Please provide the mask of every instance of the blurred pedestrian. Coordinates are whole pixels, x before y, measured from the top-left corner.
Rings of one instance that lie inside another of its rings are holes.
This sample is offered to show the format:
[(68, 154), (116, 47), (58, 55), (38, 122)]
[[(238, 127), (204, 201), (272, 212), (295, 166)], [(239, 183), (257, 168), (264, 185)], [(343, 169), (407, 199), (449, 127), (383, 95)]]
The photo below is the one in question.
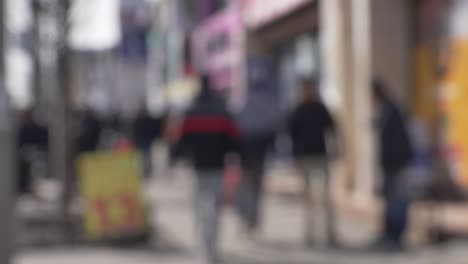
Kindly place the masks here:
[(78, 129), (78, 133), (76, 139), (76, 152), (78, 155), (97, 151), (99, 146), (101, 134), (103, 129), (103, 125), (101, 121), (96, 114), (91, 108), (87, 108), (80, 114), (79, 118)]
[(44, 154), (45, 157), (48, 149), (48, 131), (46, 127), (40, 124), (34, 119), (32, 110), (28, 109), (20, 113), (20, 120), (17, 132), (17, 159), (18, 177), (17, 187), (20, 194), (30, 194), (32, 191), (32, 177), (31, 173), (32, 161), (32, 156), (33, 152), (39, 152)]
[(217, 247), (219, 216), (221, 205), (223, 175), (225, 166), (225, 161), (228, 154), (233, 153), (239, 153), (239, 131), (237, 126), (220, 97), (214, 94), (214, 89), (211, 88), (209, 77), (203, 76), (201, 82), (201, 90), (193, 105), (188, 112), (182, 124), (178, 146), (176, 150), (177, 156), (185, 156), (193, 163), (197, 176), (195, 204), (196, 217), (201, 234), (201, 243), (203, 256), (206, 257), (209, 263), (216, 263), (218, 259), (217, 252)]
[(113, 112), (105, 118), (105, 120), (101, 137), (100, 147), (104, 149), (109, 151), (113, 149), (116, 143), (122, 136), (125, 130), (124, 122), (121, 117), (121, 115), (117, 112)]
[(156, 118), (150, 115), (150, 114), (145, 107), (142, 107), (132, 125), (132, 134), (135, 145), (142, 155), (144, 168), (144, 173), (147, 178), (152, 174), (152, 148), (154, 141), (162, 136), (163, 124), (162, 118)]
[(247, 234), (254, 234), (261, 226), (261, 202), (262, 198), (265, 169), (265, 162), (269, 151), (273, 148), (275, 136), (278, 126), (279, 120), (277, 111), (273, 106), (274, 102), (271, 96), (262, 87), (252, 86), (247, 100), (245, 105), (238, 115), (239, 124), (242, 136), (241, 141), (242, 163), (244, 172), (237, 192), (237, 207), (247, 229)]
[(178, 113), (168, 112), (165, 118), (164, 127), (163, 137), (165, 142), (167, 142), (167, 154), (168, 164), (172, 164), (178, 159), (177, 155), (179, 139), (180, 139), (180, 128), (182, 124), (183, 120), (183, 116), (179, 116)]
[(383, 249), (397, 249), (401, 248), (404, 233), (406, 229), (409, 205), (409, 199), (399, 194), (399, 187), (400, 177), (402, 172), (409, 164), (413, 155), (413, 150), (410, 141), (409, 134), (407, 130), (405, 117), (387, 93), (386, 88), (384, 83), (380, 81), (373, 81), (373, 98), (376, 108), (377, 138), (380, 146), (379, 155), (380, 164), (383, 175), (383, 183), (382, 190), (385, 203), (383, 237), (376, 242), (374, 246)]
[[(293, 153), (297, 162), (297, 166), (304, 179), (305, 233), (306, 245), (311, 246), (316, 244), (317, 232), (325, 229), (329, 244), (335, 246), (334, 219), (330, 186), (329, 165), (330, 154), (327, 148), (327, 140), (336, 136), (335, 125), (330, 113), (320, 98), (317, 81), (309, 79), (303, 81), (303, 100), (293, 112), (289, 122), (289, 132), (292, 140), (293, 148)], [(319, 227), (319, 216), (324, 216), (326, 227)], [(314, 193), (310, 190), (314, 187)], [(316, 188), (318, 184), (321, 188)]]

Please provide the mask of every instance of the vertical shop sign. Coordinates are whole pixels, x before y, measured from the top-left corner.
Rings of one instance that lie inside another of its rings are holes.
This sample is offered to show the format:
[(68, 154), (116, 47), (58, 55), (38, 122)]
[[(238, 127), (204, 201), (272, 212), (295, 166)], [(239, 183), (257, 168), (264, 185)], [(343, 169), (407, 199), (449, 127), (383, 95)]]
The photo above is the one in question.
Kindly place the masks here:
[(239, 9), (232, 6), (210, 18), (197, 29), (192, 37), (194, 44), (195, 65), (200, 71), (209, 73), (212, 76), (215, 88), (219, 90), (224, 90), (228, 95), (229, 100), (233, 106), (238, 105), (244, 100), (245, 92), (245, 46), (245, 32)]
[(445, 129), (444, 134), (446, 149), (450, 163), (450, 167), (458, 182), (466, 189), (468, 189), (468, 117), (468, 82), (467, 68), (468, 70), (468, 25), (465, 20), (468, 15), (468, 2), (464, 0), (459, 0), (454, 2), (451, 23), (450, 50), (450, 57), (447, 68), (447, 74), (442, 87), (441, 94), (442, 107), (445, 120)]

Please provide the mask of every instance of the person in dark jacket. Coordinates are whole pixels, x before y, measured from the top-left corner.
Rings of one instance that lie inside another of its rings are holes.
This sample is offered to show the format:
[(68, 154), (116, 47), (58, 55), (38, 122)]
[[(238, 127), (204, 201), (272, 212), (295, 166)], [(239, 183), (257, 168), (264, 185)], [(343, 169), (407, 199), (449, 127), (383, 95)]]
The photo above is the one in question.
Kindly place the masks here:
[(158, 119), (151, 116), (145, 108), (142, 108), (139, 112), (132, 126), (132, 130), (133, 140), (137, 148), (140, 152), (143, 158), (144, 170), (145, 176), (150, 176), (152, 172), (152, 154), (151, 149), (153, 144), (156, 139), (161, 137), (162, 133), (162, 126), (163, 121), (162, 118)]
[(377, 80), (373, 82), (373, 96), (376, 108), (377, 119), (377, 138), (380, 146), (379, 155), (379, 161), (383, 176), (383, 183), (382, 190), (385, 203), (384, 223), (383, 238), (377, 243), (384, 247), (399, 248), (401, 245), (402, 239), (406, 226), (409, 204), (406, 198), (398, 194), (398, 189), (399, 177), (403, 170), (407, 167), (411, 160), (413, 152), (408, 131), (407, 130), (405, 119), (402, 113), (386, 92), (384, 83)]
[(17, 156), (18, 180), (17, 187), (20, 194), (28, 194), (32, 192), (31, 165), (31, 151), (38, 151), (44, 153), (46, 153), (48, 149), (48, 131), (46, 127), (35, 121), (31, 110), (25, 110), (20, 115), (20, 123), (17, 132)]
[[(335, 135), (335, 124), (327, 108), (321, 100), (318, 91), (318, 83), (314, 80), (303, 80), (303, 101), (293, 112), (289, 122), (289, 133), (292, 140), (293, 148), (293, 152), (300, 172), (304, 178), (304, 193), (306, 242), (307, 246), (313, 246), (316, 242), (316, 229), (326, 230), (329, 244), (334, 247), (335, 241), (332, 202), (329, 183), (330, 181), (328, 173), (329, 157), (329, 153), (327, 147), (327, 140)], [(327, 228), (316, 228), (318, 215), (325, 215)], [(321, 199), (312, 199), (311, 187), (316, 187), (317, 182), (322, 188), (313, 188), (320, 193)], [(320, 200), (325, 204), (319, 204)], [(318, 214), (322, 208), (322, 214)]]
[(248, 235), (251, 235), (260, 230), (261, 203), (263, 191), (263, 186), (265, 170), (265, 164), (268, 153), (273, 148), (275, 136), (278, 128), (279, 121), (278, 114), (275, 108), (273, 107), (274, 101), (268, 93), (263, 87), (252, 85), (248, 98), (245, 105), (237, 116), (242, 135), (241, 141), (242, 161), (243, 169), (244, 173), (237, 191), (236, 201), (239, 212), (247, 229)]
[(197, 186), (195, 202), (196, 217), (200, 229), (202, 253), (209, 263), (215, 263), (217, 260), (217, 242), (218, 224), (221, 201), (223, 172), (227, 155), (231, 153), (239, 153), (239, 130), (235, 122), (229, 113), (221, 97), (215, 95), (213, 90), (210, 84), (210, 80), (207, 76), (203, 76), (201, 82), (201, 90), (193, 105), (188, 112), (182, 124), (179, 140), (176, 151), (176, 156), (183, 156), (189, 159), (194, 166), (197, 176)]
[(100, 142), (100, 138), (102, 130), (103, 130), (103, 126), (101, 122), (98, 118), (94, 111), (88, 108), (81, 114), (80, 119), (78, 126), (79, 126), (78, 131), (76, 142), (76, 153), (79, 154), (94, 152), (97, 150)]

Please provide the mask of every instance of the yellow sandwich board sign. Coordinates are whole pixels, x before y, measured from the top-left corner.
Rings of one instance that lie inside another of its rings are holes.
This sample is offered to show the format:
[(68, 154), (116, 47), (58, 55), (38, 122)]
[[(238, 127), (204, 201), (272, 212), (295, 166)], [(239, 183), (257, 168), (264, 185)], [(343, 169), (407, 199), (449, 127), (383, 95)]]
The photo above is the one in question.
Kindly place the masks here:
[(148, 224), (146, 210), (142, 192), (142, 185), (141, 180), (142, 168), (139, 156), (136, 152), (101, 152), (97, 153), (84, 155), (80, 160), (78, 165), (80, 190), (84, 203), (84, 222), (86, 232), (89, 238), (94, 240), (109, 239), (114, 239), (143, 233), (147, 230)]

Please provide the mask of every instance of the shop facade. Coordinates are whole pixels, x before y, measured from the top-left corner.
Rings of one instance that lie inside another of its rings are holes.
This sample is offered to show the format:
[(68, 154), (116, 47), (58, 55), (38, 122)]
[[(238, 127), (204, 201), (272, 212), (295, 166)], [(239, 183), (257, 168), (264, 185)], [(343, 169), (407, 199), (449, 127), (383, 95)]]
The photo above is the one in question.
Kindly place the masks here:
[[(377, 147), (375, 140), (375, 132), (372, 126), (373, 107), (371, 97), (371, 80), (375, 78), (383, 80), (388, 86), (390, 94), (407, 115), (410, 124), (419, 123), (430, 137), (430, 173), (424, 176), (431, 181), (435, 179), (455, 183), (454, 188), (445, 189), (445, 195), (451, 195), (460, 190), (466, 193), (468, 160), (467, 127), (468, 86), (466, 71), (468, 63), (466, 18), (468, 14), (468, 5), (466, 1), (424, 0), (417, 1), (353, 0), (329, 0), (320, 2), (320, 31), (322, 63), (322, 80), (328, 89), (336, 90), (337, 97), (336, 112), (344, 133), (346, 150), (342, 172), (347, 182), (346, 199), (362, 210), (368, 211), (373, 208), (375, 213), (379, 213), (378, 178), (379, 172), (378, 163), (374, 154)], [(462, 205), (439, 203), (444, 212), (439, 215), (438, 228), (453, 232), (466, 231), (466, 225), (461, 225), (458, 221), (467, 217)], [(424, 220), (420, 218), (418, 228), (423, 228)], [(415, 209), (426, 203), (415, 203)], [(436, 181), (437, 188), (443, 185)], [(422, 138), (412, 138), (417, 141)]]
[(264, 63), (270, 63), (271, 74), (270, 78), (274, 79), (275, 87), (270, 90), (276, 98), (284, 113), (288, 112), (299, 100), (301, 80), (307, 78), (318, 78), (320, 66), (318, 32), (318, 1), (299, 0), (289, 1), (273, 1), (266, 7), (262, 1), (248, 0), (244, 6), (244, 22), (248, 32), (248, 57), (253, 60), (263, 59)]

